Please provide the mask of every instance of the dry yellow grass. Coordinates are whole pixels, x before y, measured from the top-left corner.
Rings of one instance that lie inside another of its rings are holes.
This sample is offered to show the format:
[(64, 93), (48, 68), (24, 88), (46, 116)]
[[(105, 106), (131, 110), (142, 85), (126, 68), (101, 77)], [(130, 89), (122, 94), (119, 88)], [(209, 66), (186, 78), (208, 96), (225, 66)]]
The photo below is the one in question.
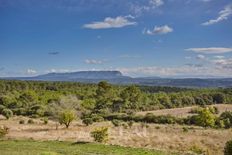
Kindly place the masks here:
[(35, 124), (19, 124), (19, 119), (29, 120), (25, 117), (15, 117), (8, 120), (0, 120), (0, 126), (4, 125), (10, 128), (9, 133), (6, 138), (15, 139), (24, 139), (45, 140), (87, 141), (92, 141), (92, 138), (90, 136), (90, 131), (97, 127), (102, 126), (108, 126), (110, 130), (109, 131), (110, 138), (108, 143), (117, 145), (126, 146), (147, 148), (165, 150), (175, 150), (183, 152), (189, 151), (191, 147), (196, 146), (209, 151), (213, 155), (222, 155), (225, 142), (232, 138), (232, 131), (228, 130), (204, 129), (200, 127), (191, 127), (188, 132), (183, 132), (183, 126), (177, 125), (165, 125), (149, 124), (149, 128), (143, 127), (139, 124), (135, 124), (130, 128), (125, 129), (122, 127), (114, 127), (110, 122), (106, 122), (96, 123), (92, 125), (87, 127), (81, 124), (81, 122), (73, 122), (69, 129), (65, 129), (64, 127), (60, 127), (56, 130), (55, 122), (50, 121), (46, 126), (43, 122), (38, 119), (35, 120)]
[[(185, 117), (190, 116), (193, 114), (189, 113), (191, 110), (192, 109), (198, 107), (196, 106), (193, 106), (189, 107), (180, 108), (168, 109), (157, 110), (151, 111), (139, 112), (136, 114), (144, 115), (148, 113), (153, 113), (155, 115), (170, 115), (178, 117)], [(219, 112), (219, 114), (220, 114), (225, 111), (232, 111), (232, 104), (218, 104), (216, 105), (211, 105), (209, 106), (214, 106), (218, 108)]]

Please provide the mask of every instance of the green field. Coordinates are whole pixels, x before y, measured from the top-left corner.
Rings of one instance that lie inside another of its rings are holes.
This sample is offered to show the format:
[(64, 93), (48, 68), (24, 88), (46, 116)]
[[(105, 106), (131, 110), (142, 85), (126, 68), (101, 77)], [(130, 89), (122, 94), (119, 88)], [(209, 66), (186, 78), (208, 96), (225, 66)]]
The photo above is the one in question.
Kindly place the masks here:
[(129, 148), (117, 146), (102, 145), (100, 144), (79, 142), (75, 143), (69, 142), (47, 141), (41, 141), (11, 140), (8, 140), (4, 141), (0, 141), (0, 154), (3, 155), (168, 155), (172, 153), (166, 153), (159, 151), (141, 149)]

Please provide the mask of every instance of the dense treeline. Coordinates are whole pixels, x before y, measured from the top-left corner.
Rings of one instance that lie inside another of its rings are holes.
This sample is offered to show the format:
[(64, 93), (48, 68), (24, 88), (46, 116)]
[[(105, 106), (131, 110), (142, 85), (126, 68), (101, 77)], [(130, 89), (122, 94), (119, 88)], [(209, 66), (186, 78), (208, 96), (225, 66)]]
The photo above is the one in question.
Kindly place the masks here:
[(131, 121), (138, 122), (148, 123), (167, 124), (171, 124), (190, 125), (195, 125), (204, 127), (219, 128), (231, 128), (232, 126), (232, 112), (227, 111), (222, 113), (220, 116), (217, 116), (217, 108), (213, 107), (208, 107), (206, 108), (198, 108), (201, 110), (197, 111), (196, 115), (189, 116), (185, 118), (173, 117), (175, 116), (167, 115), (163, 115), (157, 116), (151, 113), (148, 113), (144, 116), (140, 115), (128, 114), (111, 114), (103, 117), (107, 120), (112, 121), (113, 124), (115, 124), (114, 122), (118, 121), (131, 122)]
[(0, 113), (8, 117), (15, 115), (23, 115), (35, 117), (52, 117), (58, 120), (57, 113), (63, 110), (62, 117), (65, 114), (71, 114), (75, 113), (86, 121), (93, 121), (92, 118), (94, 115), (94, 121), (99, 121), (105, 116), (112, 113), (132, 113), (136, 111), (161, 109), (166, 108), (174, 108), (195, 105), (199, 105), (201, 106), (214, 104), (225, 103), (229, 104), (232, 103), (232, 89), (230, 88), (225, 89), (221, 88), (215, 89), (191, 89), (167, 87), (150, 87), (126, 86), (112, 85), (104, 81), (97, 84), (87, 84), (71, 82), (44, 82), (26, 81), (0, 80)]

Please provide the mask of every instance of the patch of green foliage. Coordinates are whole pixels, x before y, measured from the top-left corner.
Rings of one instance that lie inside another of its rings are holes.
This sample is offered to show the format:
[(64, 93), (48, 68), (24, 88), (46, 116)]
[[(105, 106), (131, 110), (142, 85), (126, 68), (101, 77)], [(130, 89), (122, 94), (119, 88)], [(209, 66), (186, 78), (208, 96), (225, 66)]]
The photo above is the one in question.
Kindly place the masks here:
[(232, 153), (232, 140), (231, 140), (227, 142), (224, 149), (224, 155), (231, 155)]
[(92, 131), (91, 132), (91, 137), (95, 138), (94, 139), (94, 141), (101, 143), (104, 143), (108, 141), (108, 128), (106, 127), (100, 127), (102, 128), (97, 128)]
[(133, 148), (116, 146), (108, 145), (103, 145), (95, 143), (78, 142), (74, 143), (70, 142), (46, 141), (40, 142), (42, 141), (16, 141), (8, 140), (6, 141), (0, 141), (0, 149), (1, 155), (26, 155), (30, 154), (37, 155), (85, 155), (90, 154), (109, 155), (164, 155), (168, 154), (173, 155), (175, 154), (160, 151), (141, 149), (137, 149)]

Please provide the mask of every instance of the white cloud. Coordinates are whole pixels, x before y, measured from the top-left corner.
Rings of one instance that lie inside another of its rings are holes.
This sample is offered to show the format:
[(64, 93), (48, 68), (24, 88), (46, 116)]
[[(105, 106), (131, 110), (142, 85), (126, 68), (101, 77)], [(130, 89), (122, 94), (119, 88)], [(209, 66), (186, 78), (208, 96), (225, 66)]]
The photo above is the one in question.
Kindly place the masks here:
[(189, 51), (190, 51), (198, 53), (211, 54), (216, 54), (225, 53), (232, 52), (232, 48), (218, 47), (210, 47), (206, 48), (189, 48), (184, 50)]
[(142, 67), (126, 68), (118, 68), (117, 70), (121, 71), (123, 74), (133, 76), (163, 76), (163, 77), (167, 76), (171, 76), (194, 77), (198, 77), (217, 76), (232, 77), (232, 64), (230, 69), (229, 67), (231, 66), (224, 67), (212, 66), (206, 66), (200, 65), (196, 64), (198, 65), (186, 65), (174, 67), (166, 67), (154, 66)]
[(164, 0), (146, 0), (144, 3), (142, 0), (142, 3), (135, 3), (131, 4), (131, 11), (138, 16), (142, 14), (143, 12), (147, 12), (153, 10), (154, 10), (159, 7), (163, 5), (164, 5)]
[(163, 0), (150, 0), (149, 2), (152, 7), (158, 7), (164, 4)]
[(36, 70), (32, 69), (27, 69), (26, 74), (31, 75), (36, 74), (38, 72)]
[(217, 59), (222, 59), (226, 57), (218, 55), (213, 57)]
[(85, 62), (87, 64), (102, 64), (103, 62), (104, 61), (92, 59), (86, 59)]
[(143, 33), (146, 34), (150, 35), (165, 34), (172, 32), (173, 32), (173, 28), (172, 28), (167, 25), (163, 25), (165, 26), (155, 26), (153, 30), (147, 29), (148, 30), (144, 29)]
[(100, 21), (91, 23), (90, 24), (86, 24), (83, 26), (84, 28), (95, 29), (102, 29), (115, 28), (119, 28), (131, 25), (136, 25), (137, 23), (133, 21), (128, 20), (131, 19), (135, 18), (134, 17), (130, 15), (126, 16), (119, 16), (115, 18), (109, 17), (105, 18), (104, 21)]
[(219, 16), (217, 18), (209, 20), (209, 21), (202, 23), (202, 25), (206, 26), (214, 24), (224, 20), (227, 20), (229, 17), (230, 16), (232, 15), (232, 4), (228, 5), (224, 8), (224, 9), (219, 12)]
[(206, 57), (203, 55), (200, 54), (195, 57), (200, 60), (204, 60)]

